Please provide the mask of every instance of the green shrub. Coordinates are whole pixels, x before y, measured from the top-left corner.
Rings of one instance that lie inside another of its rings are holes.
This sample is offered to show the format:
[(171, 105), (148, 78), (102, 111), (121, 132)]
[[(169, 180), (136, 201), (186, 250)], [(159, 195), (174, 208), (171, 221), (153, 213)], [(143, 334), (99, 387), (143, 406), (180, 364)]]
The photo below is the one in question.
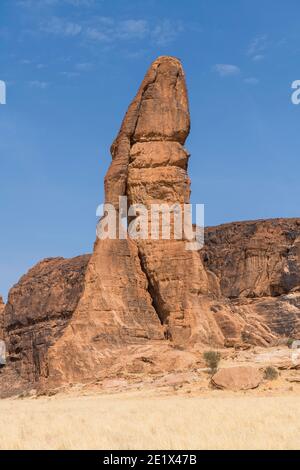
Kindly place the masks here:
[(275, 367), (269, 366), (265, 369), (264, 374), (264, 378), (267, 380), (276, 380), (278, 377), (278, 372)]
[(289, 338), (286, 343), (289, 348), (291, 349), (294, 342), (294, 339), (293, 338)]
[(212, 374), (216, 372), (218, 368), (219, 363), (221, 359), (221, 355), (219, 352), (213, 351), (206, 351), (205, 353), (204, 351), (203, 357), (205, 361), (207, 366)]

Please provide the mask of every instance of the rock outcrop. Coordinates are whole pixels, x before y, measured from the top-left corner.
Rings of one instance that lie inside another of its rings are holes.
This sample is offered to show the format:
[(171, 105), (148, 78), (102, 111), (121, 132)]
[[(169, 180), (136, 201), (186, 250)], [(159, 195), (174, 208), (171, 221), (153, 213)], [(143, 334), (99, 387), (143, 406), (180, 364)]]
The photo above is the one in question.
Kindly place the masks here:
[[(143, 91), (136, 124), (131, 137), (126, 193), (130, 204), (144, 204), (150, 210), (151, 204), (168, 204), (170, 208), (175, 204), (182, 206), (190, 203), (190, 181), (187, 172), (189, 154), (183, 147), (190, 130), (190, 122), (188, 100), (184, 74), (181, 64), (176, 58), (162, 57), (153, 63), (143, 85)], [(165, 328), (166, 334), (175, 344), (182, 345), (198, 342), (221, 341), (217, 325), (212, 315), (204, 309), (202, 296), (215, 293), (216, 289), (197, 252), (186, 250), (186, 239), (179, 240), (142, 240), (137, 242), (142, 267), (147, 276), (150, 291), (157, 314)]]
[[(205, 267), (216, 275), (224, 301), (229, 305), (233, 313), (226, 318), (220, 313), (222, 306), (216, 312), (217, 320), (220, 316), (220, 325), (225, 336), (240, 341), (267, 345), (277, 337), (297, 337), (300, 333), (300, 219), (274, 219), (257, 221), (231, 223), (215, 227), (207, 228), (205, 234), (205, 245), (201, 253)], [(237, 323), (233, 320), (240, 318), (243, 324), (236, 328)], [(233, 321), (234, 327), (229, 331)]]
[[(185, 341), (192, 335), (191, 326), (194, 305), (186, 299), (192, 289), (195, 297), (199, 298), (198, 290), (207, 291), (208, 280), (198, 253), (188, 253), (184, 248), (184, 242), (168, 241), (160, 245), (137, 243), (129, 238), (125, 240), (98, 240), (87, 271), (85, 291), (72, 321), (63, 336), (49, 352), (50, 374), (58, 381), (71, 381), (91, 377), (107, 366), (113, 347), (118, 348), (134, 343), (149, 341), (158, 341), (171, 336)], [(182, 146), (189, 132), (190, 122), (184, 74), (180, 62), (176, 59), (162, 56), (152, 64), (136, 96), (127, 112), (118, 135), (112, 146), (112, 162), (105, 179), (105, 200), (119, 209), (119, 196), (127, 196), (129, 204), (160, 202), (189, 202), (189, 180), (186, 172), (188, 155)], [(74, 359), (71, 367), (61, 357), (64, 350), (71, 351)], [(196, 287), (182, 280), (182, 272), (193, 277)], [(177, 296), (174, 300), (175, 289)], [(109, 348), (105, 356), (104, 351)]]
[(4, 339), (7, 345), (8, 361), (7, 368), (13, 377), (13, 383), (7, 379), (3, 369), (0, 377), (0, 389), (18, 389), (19, 385), (33, 384), (42, 376), (47, 376), (48, 370), (47, 352), (50, 345), (54, 343), (61, 335), (69, 322), (81, 296), (84, 285), (85, 272), (89, 259), (89, 254), (71, 259), (55, 258), (47, 259), (39, 263), (25, 275), (21, 279), (10, 291), (7, 303), (5, 307), (4, 330)]
[[(0, 396), (33, 387), (47, 389), (67, 384), (145, 373), (150, 374), (192, 368), (204, 346), (239, 347), (246, 343), (267, 346), (276, 343), (280, 337), (297, 337), (300, 333), (300, 219), (277, 220), (234, 223), (206, 229), (204, 248), (200, 251), (186, 250), (186, 237), (174, 239), (174, 219), (171, 215), (171, 239), (161, 239), (161, 226), (158, 231), (160, 239), (133, 239), (131, 231), (121, 229), (122, 237), (97, 239), (92, 254), (67, 260), (61, 258), (46, 260), (38, 264), (11, 289), (5, 309), (0, 303), (0, 330), (8, 348), (8, 364), (0, 373)], [(129, 215), (119, 206), (119, 198), (126, 196), (129, 205), (144, 205), (149, 209), (152, 204), (176, 204), (181, 208), (190, 201), (190, 180), (187, 172), (189, 155), (184, 146), (190, 127), (189, 108), (184, 74), (180, 61), (172, 57), (160, 57), (150, 67), (135, 98), (129, 107), (117, 137), (111, 148), (112, 162), (105, 178), (105, 202), (115, 208), (118, 218), (126, 217), (130, 228), (135, 224), (138, 232), (138, 211)]]
[(294, 291), (300, 291), (300, 219), (275, 219), (269, 220), (231, 223), (206, 229), (205, 246), (202, 252), (205, 266), (216, 274), (220, 282), (221, 293), (227, 298), (254, 298), (270, 296), (275, 297)]

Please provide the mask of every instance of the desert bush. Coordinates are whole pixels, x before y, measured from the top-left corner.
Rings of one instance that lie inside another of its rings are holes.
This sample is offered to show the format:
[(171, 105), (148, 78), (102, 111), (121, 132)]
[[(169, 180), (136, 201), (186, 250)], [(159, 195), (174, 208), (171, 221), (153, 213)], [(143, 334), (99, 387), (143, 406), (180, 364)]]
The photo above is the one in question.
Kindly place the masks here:
[(291, 349), (294, 342), (294, 339), (292, 338), (287, 339), (287, 343), (286, 341), (287, 346)]
[(205, 353), (204, 351), (203, 357), (205, 361), (207, 366), (210, 370), (211, 373), (215, 373), (217, 371), (219, 363), (221, 359), (221, 355), (219, 352), (213, 351), (206, 351)]
[(278, 373), (277, 369), (271, 366), (269, 366), (265, 369), (264, 374), (264, 378), (267, 380), (276, 380), (278, 377)]

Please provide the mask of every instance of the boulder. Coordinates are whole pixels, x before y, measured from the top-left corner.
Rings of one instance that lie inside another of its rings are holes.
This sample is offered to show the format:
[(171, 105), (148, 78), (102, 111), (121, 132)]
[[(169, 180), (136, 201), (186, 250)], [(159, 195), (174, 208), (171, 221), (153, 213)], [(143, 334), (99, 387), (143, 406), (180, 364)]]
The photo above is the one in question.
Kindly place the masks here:
[(232, 367), (220, 369), (217, 373), (213, 375), (212, 380), (212, 384), (216, 387), (220, 389), (236, 391), (254, 389), (258, 387), (263, 380), (263, 376), (261, 372), (257, 369), (253, 367), (247, 366), (241, 366), (237, 367)]

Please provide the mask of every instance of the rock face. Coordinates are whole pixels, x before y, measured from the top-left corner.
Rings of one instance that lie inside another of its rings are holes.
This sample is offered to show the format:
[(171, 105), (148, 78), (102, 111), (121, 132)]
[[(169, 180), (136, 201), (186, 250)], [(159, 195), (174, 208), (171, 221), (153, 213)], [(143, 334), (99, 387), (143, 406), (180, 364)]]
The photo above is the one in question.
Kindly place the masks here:
[[(20, 382), (34, 383), (42, 376), (47, 376), (48, 372), (47, 352), (50, 345), (58, 339), (69, 322), (81, 296), (84, 284), (84, 278), (89, 256), (85, 255), (68, 260), (61, 258), (47, 259), (39, 263), (26, 274), (10, 291), (8, 301), (5, 308), (4, 329), (5, 333), (4, 338), (7, 345), (7, 350), (9, 359), (7, 368), (12, 370)], [(0, 374), (0, 386), (2, 381), (2, 388), (12, 384), (5, 384), (6, 378), (2, 370), (2, 378)], [(17, 388), (18, 383), (12, 385)]]
[[(184, 73), (180, 62), (175, 58), (163, 57), (153, 63), (143, 84), (143, 91), (136, 125), (131, 137), (126, 193), (130, 204), (143, 204), (150, 210), (151, 204), (178, 204), (182, 207), (190, 202), (190, 182), (187, 171), (189, 153), (182, 147), (189, 133), (190, 123), (188, 101)], [(221, 341), (218, 327), (212, 315), (203, 310), (203, 299), (199, 296), (213, 294), (217, 288), (204, 268), (200, 257), (197, 252), (187, 250), (185, 240), (163, 240), (139, 240), (137, 244), (142, 267), (148, 278), (149, 288), (157, 314), (165, 327), (166, 334), (176, 345), (202, 341), (206, 342), (213, 338), (216, 342)]]
[[(300, 332), (300, 219), (275, 219), (258, 221), (232, 223), (206, 229), (205, 238), (205, 245), (201, 253), (205, 267), (216, 275), (222, 296), (227, 299), (227, 303), (235, 315), (230, 315), (227, 321), (220, 314), (221, 327), (226, 337), (231, 336), (251, 343), (268, 344), (276, 337), (297, 337)], [(246, 321), (243, 326), (230, 333), (230, 325), (235, 317)]]
[(261, 372), (253, 367), (247, 366), (241, 366), (239, 367), (232, 367), (221, 369), (212, 377), (212, 384), (217, 388), (235, 391), (243, 390), (247, 390), (257, 388), (262, 381), (263, 377)]
[[(50, 379), (58, 383), (92, 378), (106, 368), (115, 351), (128, 345), (146, 343), (154, 347), (153, 341), (169, 340), (175, 345), (187, 347), (203, 343), (224, 344), (224, 335), (210, 306), (215, 297), (220, 294), (215, 274), (205, 269), (199, 252), (186, 250), (186, 240), (128, 240), (97, 240), (87, 272), (84, 293), (70, 324), (63, 335), (49, 351), (49, 369)], [(160, 57), (150, 67), (133, 102), (129, 107), (118, 135), (111, 148), (112, 162), (105, 179), (105, 200), (119, 210), (119, 196), (128, 197), (128, 205), (143, 204), (150, 209), (150, 204), (188, 204), (190, 197), (190, 182), (187, 171), (189, 153), (182, 147), (190, 130), (189, 108), (184, 74), (181, 64), (176, 58)], [(66, 359), (65, 350), (73, 359), (72, 363)]]
[(5, 305), (3, 301), (3, 299), (0, 295), (0, 340), (3, 340), (4, 338), (4, 311)]
[[(108, 359), (102, 351), (110, 347), (109, 356), (113, 347), (117, 348), (128, 344), (162, 340), (166, 337), (184, 343), (192, 337), (192, 326), (201, 315), (200, 291), (208, 292), (209, 281), (198, 252), (186, 252), (184, 241), (138, 242), (128, 240), (97, 240), (94, 252), (87, 271), (85, 291), (71, 323), (62, 337), (50, 351), (50, 374), (58, 381), (71, 381), (91, 377), (100, 369), (107, 366)], [(152, 64), (136, 96), (127, 112), (118, 135), (112, 146), (112, 162), (105, 179), (106, 202), (118, 207), (120, 196), (127, 196), (129, 204), (160, 202), (178, 202), (182, 204), (189, 201), (189, 179), (187, 175), (187, 165), (188, 155), (182, 146), (189, 132), (190, 122), (184, 74), (180, 62), (176, 59), (162, 56)], [(209, 321), (203, 313), (198, 329), (204, 337), (209, 328)], [(71, 366), (62, 359), (65, 350), (71, 351), (75, 362)], [(211, 315), (211, 321), (217, 331), (217, 326)], [(195, 328), (195, 338), (199, 335)], [(182, 280), (183, 272), (187, 277)]]
[(300, 219), (275, 219), (272, 220), (232, 223), (206, 229), (205, 247), (202, 254), (206, 267), (217, 275), (220, 282), (220, 288), (223, 295), (229, 298), (254, 298), (270, 296), (276, 297), (296, 290), (300, 291)]
[[(236, 347), (245, 343), (269, 346), (281, 337), (297, 337), (300, 333), (300, 219), (277, 220), (235, 223), (206, 229), (204, 248), (200, 252), (186, 250), (186, 239), (135, 239), (123, 230), (123, 239), (96, 239), (93, 254), (68, 260), (60, 258), (43, 261), (36, 266), (11, 290), (5, 310), (0, 303), (0, 331), (6, 342), (8, 350), (8, 365), (0, 373), (0, 396), (34, 386), (47, 389), (62, 385), (140, 373), (156, 373), (191, 368), (204, 347)], [(152, 204), (176, 204), (181, 208), (190, 201), (190, 182), (187, 171), (189, 155), (184, 146), (190, 127), (189, 109), (184, 73), (180, 62), (172, 57), (159, 57), (150, 67), (135, 98), (129, 107), (118, 135), (111, 148), (112, 162), (105, 178), (105, 202), (115, 208), (117, 216), (124, 217), (125, 213), (119, 206), (119, 198), (127, 196), (129, 206), (143, 204), (149, 209)], [(129, 227), (138, 226), (138, 212), (128, 216)], [(235, 384), (237, 380), (235, 371), (228, 381)], [(174, 218), (170, 227), (174, 232)]]

